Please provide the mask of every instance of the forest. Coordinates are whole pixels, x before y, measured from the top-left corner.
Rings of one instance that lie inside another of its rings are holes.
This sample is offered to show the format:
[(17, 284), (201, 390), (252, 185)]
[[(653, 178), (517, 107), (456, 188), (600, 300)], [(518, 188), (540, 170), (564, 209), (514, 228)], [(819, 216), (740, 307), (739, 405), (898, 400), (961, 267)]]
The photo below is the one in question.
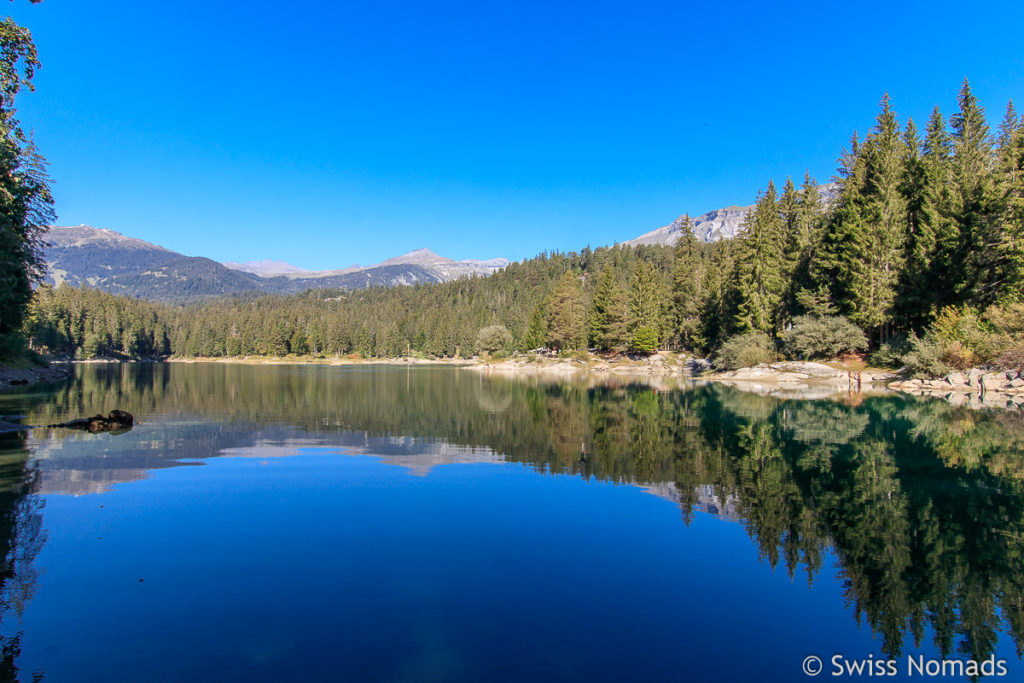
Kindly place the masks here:
[(907, 365), (925, 375), (981, 364), (1019, 367), (1024, 359), (1024, 126), (1011, 101), (994, 131), (965, 79), (957, 97), (958, 109), (948, 118), (936, 107), (921, 130), (912, 119), (902, 124), (886, 95), (866, 136), (853, 135), (839, 157), (834, 198), (824, 200), (815, 180), (805, 173), (799, 183), (769, 181), (746, 217), (740, 237), (709, 244), (698, 242), (687, 217), (675, 247), (621, 245), (563, 253), (544, 253), (488, 276), (437, 284), (361, 290), (312, 290), (292, 296), (239, 296), (188, 306), (162, 305), (83, 289), (37, 287), (21, 328), (32, 349), (47, 355), (71, 358), (127, 358), (255, 356), (466, 357), (482, 352), (497, 356), (541, 348), (643, 353), (674, 349), (715, 357), (720, 365), (752, 364), (783, 355), (796, 358), (831, 357), (843, 352), (869, 352), (878, 365)]

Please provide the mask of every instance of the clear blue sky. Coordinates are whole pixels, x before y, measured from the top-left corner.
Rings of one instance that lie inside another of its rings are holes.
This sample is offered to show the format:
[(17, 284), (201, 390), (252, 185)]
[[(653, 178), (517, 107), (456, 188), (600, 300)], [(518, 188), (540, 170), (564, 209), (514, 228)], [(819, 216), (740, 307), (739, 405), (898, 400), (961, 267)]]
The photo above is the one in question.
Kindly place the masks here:
[(87, 224), (114, 229), (185, 253), (223, 260), (281, 259), (311, 269), (371, 263), (424, 245), (454, 258), (528, 257), (546, 249), (570, 250), (622, 241), (667, 223), (680, 214), (751, 202), (768, 179), (810, 173), (826, 182), (850, 133), (870, 127), (881, 95), (888, 90), (898, 113), (922, 122), (936, 103), (949, 115), (965, 75), (996, 124), (1011, 97), (1024, 109), (1024, 15), (1019, 2), (840, 3), (518, 2), (411, 3), (389, 2), (107, 2), (103, 0), (17, 0), (6, 8), (35, 35), (43, 66), (36, 78), (37, 91), (20, 99), (21, 117), (51, 165), (60, 224)]

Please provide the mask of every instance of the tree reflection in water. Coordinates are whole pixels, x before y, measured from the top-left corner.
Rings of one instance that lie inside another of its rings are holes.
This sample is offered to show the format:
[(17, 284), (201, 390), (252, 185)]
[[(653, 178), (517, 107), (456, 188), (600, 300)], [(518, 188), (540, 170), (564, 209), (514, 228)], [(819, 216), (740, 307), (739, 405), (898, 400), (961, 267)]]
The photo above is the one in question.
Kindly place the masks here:
[[(413, 437), (490, 450), (539, 470), (648, 485), (679, 503), (686, 524), (709, 497), (728, 502), (733, 515), (742, 519), (762, 558), (793, 576), (801, 569), (813, 584), (830, 549), (835, 553), (851, 611), (883, 638), (883, 653), (896, 657), (911, 639), (919, 645), (930, 626), (940, 653), (982, 660), (992, 653), (1000, 630), (1007, 630), (1021, 655), (1024, 633), (1024, 417), (1014, 412), (974, 411), (931, 399), (884, 395), (847, 402), (779, 400), (716, 385), (657, 390), (645, 384), (501, 379), (453, 369), (264, 367), (219, 365), (80, 368), (77, 378), (31, 409), (30, 421), (39, 425), (80, 414), (123, 408), (142, 420), (168, 422), (159, 451), (168, 458), (198, 455), (190, 431), (198, 419), (223, 425), (285, 425), (325, 444), (352, 432), (378, 437)], [(31, 592), (30, 562), (41, 543), (38, 509), (25, 494), (30, 486), (30, 472), (5, 494), (5, 599), (14, 606)], [(225, 433), (206, 430), (200, 458), (217, 454)]]
[[(32, 599), (37, 586), (38, 572), (34, 563), (46, 539), (42, 516), (43, 501), (38, 496), (32, 495), (37, 485), (39, 476), (38, 468), (28, 464), (24, 433), (0, 434), (0, 558), (0, 615), (8, 620), (12, 617), (20, 619), (27, 603)], [(21, 631), (8, 636), (8, 625), (0, 624), (7, 627), (0, 636), (0, 681), (19, 681), (17, 660), (21, 650)], [(36, 671), (29, 680), (35, 681), (42, 680), (43, 674)]]

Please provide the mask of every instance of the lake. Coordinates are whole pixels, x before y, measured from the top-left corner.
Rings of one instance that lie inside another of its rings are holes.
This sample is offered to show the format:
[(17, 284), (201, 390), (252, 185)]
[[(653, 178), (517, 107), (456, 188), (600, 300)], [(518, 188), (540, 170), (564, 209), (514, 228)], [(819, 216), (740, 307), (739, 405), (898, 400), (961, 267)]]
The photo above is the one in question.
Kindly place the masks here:
[(801, 681), (817, 670), (823, 679), (935, 680), (912, 667), (961, 679), (968, 661), (1005, 670), (997, 679), (1024, 681), (1024, 414), (956, 408), (942, 401), (898, 395), (855, 396), (811, 402), (769, 399), (727, 387), (495, 378), (451, 367), (135, 364), (78, 366), (68, 382), (0, 395), (0, 414), (24, 414), (26, 424), (48, 424), (120, 408), (135, 414), (138, 424), (125, 434), (94, 434), (44, 428), (0, 436), (1, 680), (92, 681), (668, 681)]

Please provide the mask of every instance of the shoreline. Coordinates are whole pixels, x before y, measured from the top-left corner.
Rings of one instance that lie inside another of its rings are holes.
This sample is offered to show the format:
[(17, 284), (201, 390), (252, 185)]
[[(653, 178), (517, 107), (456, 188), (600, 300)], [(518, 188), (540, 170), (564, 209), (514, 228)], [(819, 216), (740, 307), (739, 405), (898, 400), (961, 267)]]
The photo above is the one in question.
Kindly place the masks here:
[(38, 367), (18, 368), (0, 365), (0, 392), (16, 389), (22, 386), (30, 386), (40, 383), (58, 381), (67, 377), (70, 373), (69, 369), (58, 364), (52, 364), (48, 367)]
[(978, 392), (971, 381), (950, 381), (962, 375), (974, 379), (975, 374), (988, 378), (1002, 373), (984, 373), (979, 370), (933, 380), (912, 380), (886, 369), (838, 367), (834, 364), (794, 361), (781, 361), (730, 371), (712, 372), (710, 362), (683, 353), (659, 352), (643, 358), (631, 358), (627, 356), (588, 356), (584, 358), (564, 358), (530, 355), (523, 355), (497, 360), (475, 358), (331, 358), (242, 356), (119, 360), (115, 359), (53, 360), (48, 368), (18, 369), (0, 366), (0, 392), (20, 386), (60, 380), (68, 376), (73, 364), (183, 363), (213, 363), (240, 365), (407, 366), (435, 366), (456, 367), (483, 374), (540, 379), (589, 379), (594, 383), (612, 381), (640, 381), (660, 390), (687, 384), (719, 383), (764, 396), (792, 399), (815, 400), (861, 394), (901, 394), (939, 398), (951, 403), (977, 409), (987, 408), (1024, 410), (1024, 391), (1016, 377), (1006, 379), (1013, 387), (991, 386), (990, 390)]
[[(430, 359), (411, 357), (370, 359), (293, 357), (294, 358), (282, 357), (235, 356), (231, 357), (197, 357), (193, 358), (171, 357), (156, 361), (140, 361), (144, 362), (157, 362), (189, 364), (194, 363), (214, 363), (252, 365), (318, 365), (333, 366), (356, 365), (430, 365), (463, 366), (472, 365), (475, 361), (471, 359)], [(108, 362), (140, 362), (138, 361), (115, 361)], [(93, 362), (91, 361), (71, 361), (75, 362)]]

